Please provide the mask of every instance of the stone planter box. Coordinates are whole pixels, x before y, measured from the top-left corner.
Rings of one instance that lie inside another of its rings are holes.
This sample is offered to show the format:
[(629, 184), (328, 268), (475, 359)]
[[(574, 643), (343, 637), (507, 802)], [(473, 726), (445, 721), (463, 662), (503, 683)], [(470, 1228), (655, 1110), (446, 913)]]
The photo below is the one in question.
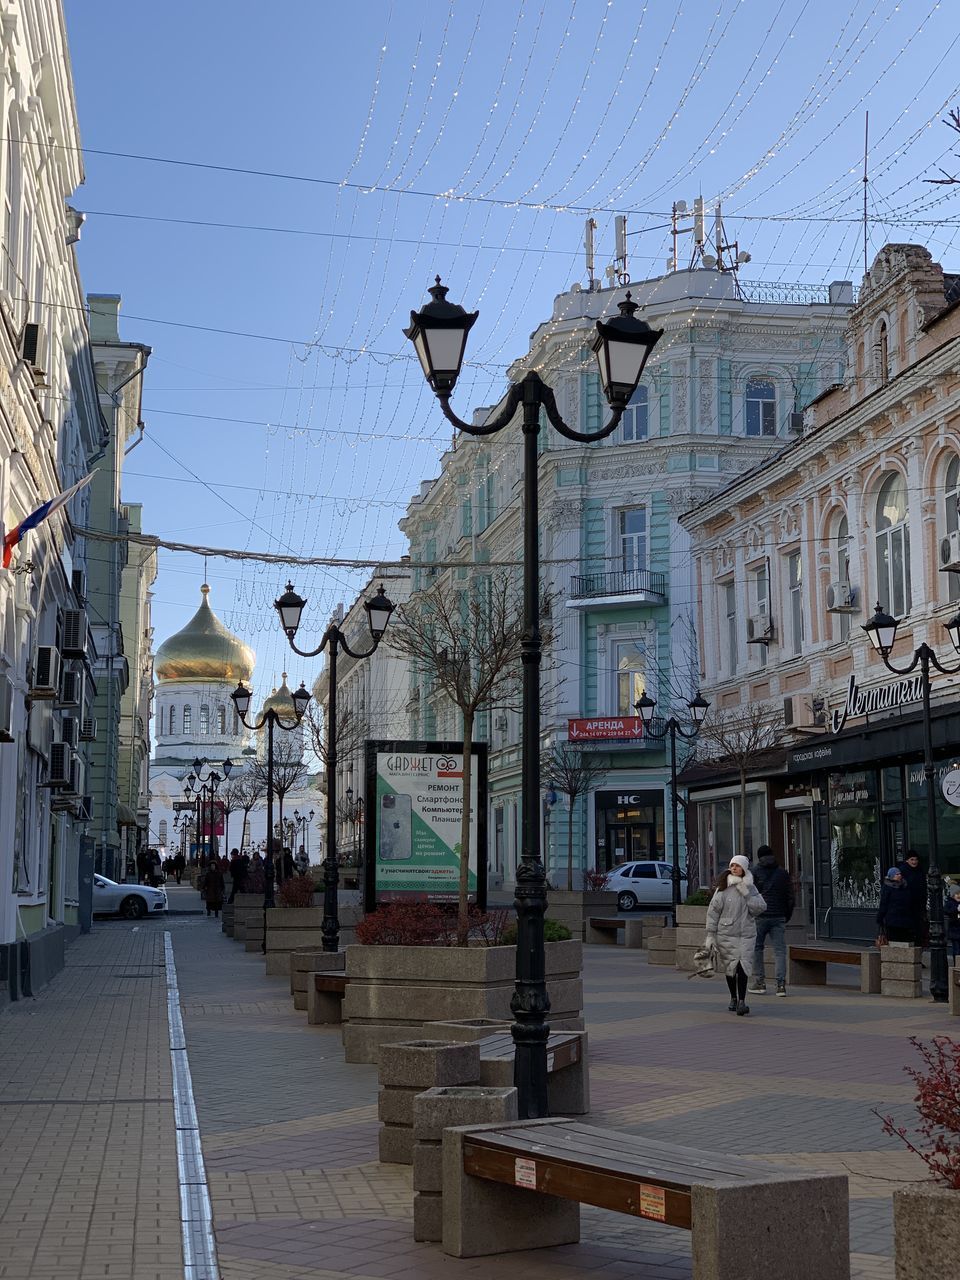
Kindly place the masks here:
[(617, 916), (617, 896), (615, 892), (599, 891), (572, 891), (549, 889), (546, 916), (565, 925), (571, 930), (574, 940), (585, 940), (586, 920), (591, 916)]
[(881, 995), (900, 998), (919, 998), (923, 995), (922, 986), (921, 948), (899, 943), (889, 943), (880, 949), (881, 961)]
[[(291, 952), (307, 948), (322, 949), (322, 929), (323, 907), (316, 906), (308, 908), (272, 908), (267, 911), (266, 975), (288, 977), (291, 971), (289, 957)], [(359, 914), (359, 907), (341, 905), (340, 910), (340, 948), (355, 941), (355, 927)]]
[[(380, 1045), (415, 1038), (429, 1022), (483, 1019), (512, 1023), (510, 1001), (516, 983), (516, 948), (511, 946), (457, 948), (353, 945), (346, 948), (346, 972), (349, 982), (343, 1004), (343, 1038), (346, 1062), (378, 1063)], [(549, 1022), (556, 1029), (582, 1030), (582, 945), (576, 940), (545, 944), (546, 968), (551, 1007)]]
[[(262, 931), (263, 902), (264, 898), (262, 894), (237, 894), (233, 904), (233, 937), (236, 941), (245, 942), (247, 935), (247, 926), (252, 924)], [(262, 932), (258, 935), (262, 938)]]
[(290, 988), (295, 1010), (306, 1011), (307, 1007), (308, 975), (322, 969), (324, 956), (331, 953), (325, 953), (320, 945), (312, 945), (285, 953), (281, 953), (286, 959), (289, 976)]
[(676, 948), (675, 953), (675, 966), (682, 971), (693, 972), (696, 967), (693, 960), (693, 954), (703, 946), (708, 906), (687, 906), (682, 904), (677, 906), (677, 925), (675, 935)]
[(232, 937), (234, 928), (234, 903), (225, 901), (221, 911), (221, 926), (222, 930), (227, 936)]
[(897, 1190), (893, 1193), (895, 1269), (896, 1280), (930, 1280), (955, 1274), (960, 1256), (960, 1191), (934, 1185), (921, 1185)]
[(652, 965), (665, 966), (676, 966), (676, 929), (668, 927), (649, 939), (647, 946), (648, 963)]

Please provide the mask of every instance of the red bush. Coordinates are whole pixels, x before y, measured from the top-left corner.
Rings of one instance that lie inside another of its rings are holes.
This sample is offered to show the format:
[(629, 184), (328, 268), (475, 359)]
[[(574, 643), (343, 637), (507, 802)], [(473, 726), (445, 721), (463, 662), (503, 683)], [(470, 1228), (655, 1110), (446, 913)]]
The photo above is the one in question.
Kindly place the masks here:
[[(421, 899), (389, 903), (365, 917), (356, 927), (357, 941), (366, 945), (457, 946), (457, 912), (454, 904), (447, 908)], [(499, 945), (504, 929), (512, 917), (512, 913), (505, 908), (485, 913), (472, 906), (469, 911), (470, 937), (484, 946)]]
[(276, 901), (280, 907), (295, 908), (309, 907), (313, 905), (313, 895), (316, 887), (314, 881), (307, 877), (293, 876), (284, 880), (276, 891)]
[(608, 878), (608, 873), (604, 871), (596, 870), (585, 872), (585, 880), (588, 889), (592, 891), (601, 891), (605, 888)]
[(911, 1036), (910, 1042), (922, 1057), (925, 1069), (905, 1067), (918, 1089), (915, 1099), (919, 1118), (911, 1138), (906, 1127), (897, 1125), (891, 1117), (873, 1111), (882, 1121), (885, 1134), (900, 1138), (908, 1148), (922, 1159), (937, 1182), (954, 1190), (960, 1190), (960, 1043), (944, 1035), (933, 1037), (929, 1045)]

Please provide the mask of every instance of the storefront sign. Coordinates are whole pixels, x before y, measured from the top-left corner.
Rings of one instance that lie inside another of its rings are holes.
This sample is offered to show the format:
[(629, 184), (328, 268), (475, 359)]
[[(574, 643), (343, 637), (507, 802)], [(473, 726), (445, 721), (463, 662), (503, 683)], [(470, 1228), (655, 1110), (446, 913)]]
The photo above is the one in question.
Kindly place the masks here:
[(642, 718), (636, 717), (629, 717), (594, 719), (581, 718), (568, 720), (568, 739), (572, 742), (582, 741), (625, 740), (643, 739), (644, 734)]
[(942, 777), (940, 785), (942, 794), (947, 803), (956, 808), (960, 808), (960, 769), (952, 768)]
[(842, 707), (832, 709), (830, 723), (831, 733), (840, 733), (848, 717), (860, 717), (882, 711), (895, 709), (922, 698), (922, 676), (918, 674), (864, 689), (858, 684), (854, 675), (850, 675), (845, 702)]
[[(461, 824), (464, 794), (464, 757), (456, 742), (382, 741), (366, 743), (367, 802), (365, 892), (366, 910), (374, 910), (376, 903), (415, 894), (437, 901), (456, 900), (459, 890), (461, 855)], [(487, 777), (485, 744), (475, 744), (472, 756), (468, 886), (471, 899), (485, 907)]]

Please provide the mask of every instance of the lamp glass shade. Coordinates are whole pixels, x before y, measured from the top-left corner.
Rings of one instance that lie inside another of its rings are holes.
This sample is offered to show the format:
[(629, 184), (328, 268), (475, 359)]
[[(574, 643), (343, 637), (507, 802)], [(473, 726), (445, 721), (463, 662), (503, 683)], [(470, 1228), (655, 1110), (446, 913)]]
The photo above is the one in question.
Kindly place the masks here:
[(302, 718), (305, 712), (311, 697), (302, 680), (300, 686), (291, 694), (296, 716), (298, 720)]
[(614, 408), (625, 408), (636, 388), (650, 354), (663, 332), (652, 328), (633, 314), (639, 309), (628, 290), (625, 300), (619, 304), (620, 314), (608, 322), (597, 320), (597, 335), (592, 345), (597, 359), (602, 388), (609, 404)]
[(878, 602), (873, 616), (868, 623), (863, 625), (862, 629), (866, 632), (874, 648), (882, 657), (886, 657), (892, 651), (898, 626), (898, 620), (886, 613)]
[(348, 787), (345, 793), (348, 804), (352, 805), (353, 801), (354, 792), (352, 787)]
[(222, 778), (218, 772), (215, 771), (210, 774), (209, 780), (211, 787), (215, 790), (220, 785)]
[(196, 775), (191, 771), (186, 777), (187, 788), (192, 792), (192, 791), (197, 780)]
[(374, 639), (379, 639), (383, 636), (395, 607), (386, 595), (383, 586), (381, 585), (372, 601), (365, 602), (364, 606), (367, 616), (369, 629)]
[(694, 725), (699, 728), (703, 723), (710, 705), (708, 701), (702, 697), (698, 690), (696, 697), (687, 705)]
[(643, 694), (639, 700), (634, 704), (635, 710), (644, 725), (649, 725), (653, 718), (656, 705), (656, 701), (648, 696), (647, 694)]
[(478, 312), (468, 313), (460, 306), (446, 301), (447, 288), (441, 284), (438, 275), (435, 284), (429, 291), (433, 300), (417, 312), (411, 312), (411, 325), (403, 333), (413, 344), (427, 381), (437, 395), (449, 395), (456, 383), (462, 364), (467, 334), (477, 318)]
[(226, 759), (223, 763), (222, 767), (224, 776), (228, 778), (233, 768), (233, 763), (230, 759)]
[(956, 652), (960, 653), (960, 612), (959, 612), (945, 623), (943, 623)]
[(250, 690), (240, 682), (237, 687), (230, 696), (241, 719), (244, 719), (249, 709), (252, 698), (252, 694)]
[(285, 592), (273, 603), (280, 617), (282, 628), (291, 640), (296, 634), (299, 627), (306, 600), (297, 594), (292, 583), (288, 581)]
[(193, 769), (195, 774), (199, 775), (200, 772), (205, 762), (205, 760), (199, 757), (194, 759), (193, 764)]

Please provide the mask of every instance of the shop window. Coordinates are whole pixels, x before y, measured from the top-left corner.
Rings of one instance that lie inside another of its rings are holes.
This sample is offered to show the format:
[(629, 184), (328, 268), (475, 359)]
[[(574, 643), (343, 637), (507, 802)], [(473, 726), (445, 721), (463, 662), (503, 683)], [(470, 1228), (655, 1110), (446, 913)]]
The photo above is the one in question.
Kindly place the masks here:
[[(960, 527), (960, 457), (954, 455), (947, 468), (944, 489), (944, 525), (947, 536), (958, 531)], [(942, 575), (946, 580), (948, 600), (952, 602), (960, 600), (960, 573), (948, 572)]]
[(873, 769), (832, 774), (829, 780), (829, 807), (832, 898), (833, 908), (868, 909), (877, 906), (881, 886), (880, 819), (877, 797), (877, 775)]
[(765, 437), (774, 437), (777, 433), (777, 409), (775, 384), (768, 379), (758, 378), (747, 381), (745, 396), (745, 432), (746, 436)]
[(766, 804), (765, 794), (759, 792), (747, 792), (742, 849), (740, 829), (741, 801), (739, 795), (699, 802), (697, 806), (697, 824), (701, 857), (701, 883), (712, 884), (734, 854), (740, 852), (752, 857), (757, 848), (768, 841)]
[(190, 705), (186, 705), (183, 709), (182, 731), (185, 736), (192, 732), (192, 709)]
[(912, 606), (910, 566), (909, 517), (905, 478), (899, 473), (891, 473), (882, 483), (877, 500), (876, 521), (877, 595), (879, 604), (899, 619), (909, 613)]
[(648, 436), (648, 390), (646, 386), (638, 385), (633, 394), (621, 418), (620, 431), (622, 443), (629, 443), (645, 440)]
[(635, 704), (647, 689), (647, 659), (637, 641), (625, 641), (614, 644), (616, 681), (615, 704), (615, 714), (627, 716), (635, 715)]
[(201, 735), (207, 735), (209, 732), (210, 717), (209, 716), (209, 706), (205, 704), (200, 705), (199, 724), (199, 731)]
[(636, 507), (618, 511), (618, 530), (620, 567), (623, 573), (630, 573), (647, 568), (647, 523), (645, 507)]
[(794, 656), (798, 656), (802, 650), (804, 635), (803, 601), (802, 594), (802, 554), (798, 551), (787, 555), (788, 620), (790, 653)]

